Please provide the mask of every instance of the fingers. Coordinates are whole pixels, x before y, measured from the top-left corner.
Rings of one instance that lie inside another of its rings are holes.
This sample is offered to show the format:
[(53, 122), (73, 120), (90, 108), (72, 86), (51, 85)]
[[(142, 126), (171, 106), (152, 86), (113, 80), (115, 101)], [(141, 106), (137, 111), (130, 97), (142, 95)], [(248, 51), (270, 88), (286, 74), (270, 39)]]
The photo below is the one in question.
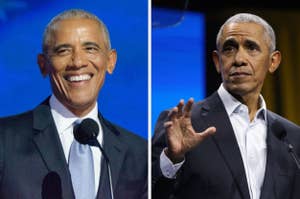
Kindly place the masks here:
[(172, 121), (168, 121), (164, 123), (164, 127), (167, 129), (171, 127), (173, 123)]
[(177, 118), (181, 117), (183, 114), (182, 110), (184, 105), (184, 101), (182, 98), (177, 105), (178, 106), (176, 106), (169, 112), (168, 117), (169, 121), (173, 121)]
[(178, 110), (178, 112), (177, 117), (181, 117), (183, 115), (183, 111), (184, 101), (185, 100), (181, 99), (177, 106)]
[(184, 101), (182, 98), (179, 102), (176, 107), (175, 107), (170, 111), (168, 115), (169, 121), (173, 121), (174, 119), (179, 118), (183, 116), (186, 117), (190, 117), (191, 113), (192, 106), (194, 102), (194, 99), (192, 98), (191, 97), (185, 105), (184, 106)]
[(191, 113), (192, 106), (194, 102), (194, 99), (192, 98), (190, 98), (184, 107), (184, 108), (183, 116), (186, 117), (190, 117)]
[(175, 107), (172, 109), (171, 110), (168, 114), (168, 121), (174, 121), (178, 116), (177, 117), (178, 113), (178, 107)]

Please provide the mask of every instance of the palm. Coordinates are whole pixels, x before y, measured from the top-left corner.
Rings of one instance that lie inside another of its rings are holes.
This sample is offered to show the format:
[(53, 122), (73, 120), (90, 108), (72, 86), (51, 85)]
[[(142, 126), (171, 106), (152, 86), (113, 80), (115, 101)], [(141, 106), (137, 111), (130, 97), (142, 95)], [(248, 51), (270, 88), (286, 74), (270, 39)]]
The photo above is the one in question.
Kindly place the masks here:
[(189, 151), (195, 147), (201, 142), (209, 135), (215, 132), (215, 128), (213, 127), (207, 129), (203, 132), (199, 133), (195, 132), (194, 128), (192, 127), (191, 120), (191, 115), (190, 113), (193, 102), (193, 99), (190, 99), (185, 106), (182, 99), (176, 107), (172, 109), (169, 115), (169, 121), (165, 123), (165, 125), (167, 132), (168, 151), (168, 155), (170, 159), (176, 161), (180, 161), (184, 157), (185, 153)]

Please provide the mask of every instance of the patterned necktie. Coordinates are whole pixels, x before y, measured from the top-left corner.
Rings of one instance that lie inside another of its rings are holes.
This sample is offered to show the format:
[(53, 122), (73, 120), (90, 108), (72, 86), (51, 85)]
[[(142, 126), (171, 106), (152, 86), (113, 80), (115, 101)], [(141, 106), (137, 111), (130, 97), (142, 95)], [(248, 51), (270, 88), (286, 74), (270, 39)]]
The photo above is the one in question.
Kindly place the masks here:
[(74, 139), (70, 149), (69, 160), (69, 170), (70, 170), (73, 187), (76, 199), (94, 199), (95, 197), (95, 184), (94, 180), (95, 176), (94, 173), (93, 158), (91, 149), (89, 145), (85, 145), (81, 144)]

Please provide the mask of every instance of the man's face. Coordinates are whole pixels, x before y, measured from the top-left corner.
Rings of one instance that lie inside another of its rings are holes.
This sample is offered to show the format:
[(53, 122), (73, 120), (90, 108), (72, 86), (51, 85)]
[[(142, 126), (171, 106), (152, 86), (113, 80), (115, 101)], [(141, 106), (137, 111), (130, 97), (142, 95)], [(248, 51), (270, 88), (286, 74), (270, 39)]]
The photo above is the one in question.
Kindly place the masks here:
[(225, 26), (217, 51), (214, 52), (213, 57), (216, 68), (219, 73), (221, 73), (223, 84), (228, 91), (235, 95), (242, 96), (250, 94), (258, 95), (260, 92), (267, 72), (274, 72), (280, 63), (281, 57), (279, 51), (276, 51), (271, 53), (269, 47), (269, 39), (265, 36), (263, 27), (254, 23), (232, 23)]
[(105, 38), (101, 29), (96, 21), (89, 19), (67, 19), (58, 22), (51, 36), (47, 55), (39, 55), (38, 60), (41, 71), (44, 76), (49, 74), (52, 88), (54, 94), (58, 99), (64, 105), (77, 116), (82, 116), (86, 114), (94, 107), (100, 90), (104, 82), (106, 71), (112, 74), (116, 60), (116, 52), (107, 48)]

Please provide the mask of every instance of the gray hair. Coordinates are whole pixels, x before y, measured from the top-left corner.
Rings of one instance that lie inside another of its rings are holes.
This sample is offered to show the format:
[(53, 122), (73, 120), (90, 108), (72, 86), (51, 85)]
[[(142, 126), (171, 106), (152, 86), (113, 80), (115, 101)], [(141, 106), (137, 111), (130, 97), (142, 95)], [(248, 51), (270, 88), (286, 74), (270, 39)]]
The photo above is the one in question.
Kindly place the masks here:
[(71, 9), (62, 12), (57, 15), (51, 19), (51, 20), (47, 25), (44, 31), (42, 45), (43, 53), (46, 54), (48, 53), (48, 48), (50, 44), (52, 38), (52, 34), (55, 29), (57, 23), (60, 21), (68, 19), (90, 19), (96, 21), (99, 25), (99, 26), (102, 31), (106, 47), (110, 50), (111, 46), (110, 39), (108, 30), (105, 24), (95, 15), (91, 13), (84, 10), (78, 9)]
[(264, 34), (267, 40), (269, 40), (269, 48), (270, 52), (271, 52), (275, 51), (276, 47), (276, 37), (273, 29), (270, 25), (270, 24), (260, 17), (256, 15), (248, 13), (239, 13), (229, 18), (221, 27), (218, 32), (216, 42), (217, 48), (219, 47), (221, 36), (223, 32), (224, 27), (229, 24), (234, 23), (255, 23), (262, 26), (264, 30)]

